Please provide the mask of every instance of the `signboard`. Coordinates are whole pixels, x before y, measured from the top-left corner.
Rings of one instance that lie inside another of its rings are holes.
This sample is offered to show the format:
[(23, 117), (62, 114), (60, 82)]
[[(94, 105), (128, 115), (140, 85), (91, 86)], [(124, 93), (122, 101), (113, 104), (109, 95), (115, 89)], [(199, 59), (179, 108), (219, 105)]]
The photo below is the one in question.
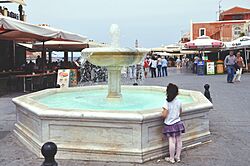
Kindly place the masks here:
[(206, 67), (207, 71), (206, 69), (208, 75), (213, 74), (215, 74), (215, 66), (214, 62), (207, 62)]
[(59, 84), (61, 88), (68, 87), (69, 87), (70, 79), (69, 80), (70, 76), (70, 69), (59, 69), (58, 72), (57, 80), (57, 84)]
[(77, 86), (77, 69), (70, 69), (70, 84), (69, 82), (70, 86), (71, 87)]
[(198, 61), (197, 66), (197, 75), (204, 75), (205, 73), (205, 68), (204, 61)]
[(58, 71), (57, 84), (59, 84), (61, 88), (68, 87), (78, 86), (77, 85), (77, 69), (59, 69)]

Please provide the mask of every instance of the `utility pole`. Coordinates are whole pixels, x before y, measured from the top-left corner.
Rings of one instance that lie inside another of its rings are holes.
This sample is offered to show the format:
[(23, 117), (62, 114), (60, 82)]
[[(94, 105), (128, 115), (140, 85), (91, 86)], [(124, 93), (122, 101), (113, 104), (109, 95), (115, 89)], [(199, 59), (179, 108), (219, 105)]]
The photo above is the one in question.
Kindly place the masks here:
[(220, 15), (222, 10), (221, 9), (221, 4), (222, 0), (219, 0), (219, 1), (218, 5), (219, 3), (218, 8), (218, 12), (215, 13), (218, 13), (218, 22), (220, 19)]

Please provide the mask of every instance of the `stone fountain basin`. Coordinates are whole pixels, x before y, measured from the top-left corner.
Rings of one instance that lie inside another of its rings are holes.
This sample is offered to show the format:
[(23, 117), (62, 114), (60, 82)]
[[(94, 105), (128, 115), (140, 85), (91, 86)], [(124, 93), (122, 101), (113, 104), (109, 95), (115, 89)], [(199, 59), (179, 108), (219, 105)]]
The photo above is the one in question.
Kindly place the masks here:
[[(92, 86), (90, 87), (82, 87), (62, 89), (48, 89), (18, 97), (13, 99), (16, 106), (17, 118), (14, 131), (17, 138), (32, 151), (38, 156), (42, 157), (40, 150), (43, 144), (48, 141), (56, 142), (58, 148), (58, 152), (55, 158), (66, 159), (95, 160), (104, 161), (133, 162), (138, 163), (142, 163), (146, 161), (166, 155), (168, 151), (168, 145), (167, 141), (162, 139), (161, 129), (163, 122), (161, 115), (162, 108), (134, 111), (102, 111), (67, 109), (60, 109), (50, 108), (34, 99), (56, 93), (75, 91), (85, 91), (93, 89), (106, 89), (106, 86)], [(183, 136), (183, 147), (186, 148), (209, 142), (210, 140), (209, 122), (208, 113), (213, 106), (203, 95), (201, 92), (186, 90), (180, 90), (180, 95), (188, 95), (192, 97), (194, 102), (183, 105), (183, 110), (182, 119), (186, 127), (187, 132)], [(165, 94), (165, 87), (149, 86), (122, 86), (122, 90), (129, 89), (146, 89), (150, 91), (160, 91)]]
[(82, 51), (83, 56), (85, 53), (89, 62), (98, 66), (107, 66), (105, 67), (114, 66), (127, 66), (136, 64), (140, 62), (144, 56), (146, 52), (149, 52), (147, 50), (126, 48), (87, 48)]

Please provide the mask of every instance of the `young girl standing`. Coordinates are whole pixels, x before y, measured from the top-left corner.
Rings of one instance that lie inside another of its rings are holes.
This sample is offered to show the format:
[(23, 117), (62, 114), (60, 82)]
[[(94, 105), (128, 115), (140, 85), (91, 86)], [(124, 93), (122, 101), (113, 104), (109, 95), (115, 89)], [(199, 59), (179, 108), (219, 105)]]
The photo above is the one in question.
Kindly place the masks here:
[(167, 138), (168, 136), (169, 144), (169, 149), (170, 157), (166, 157), (165, 160), (172, 163), (179, 162), (180, 162), (180, 156), (182, 147), (181, 134), (185, 132), (185, 128), (183, 123), (180, 118), (180, 115), (182, 111), (182, 106), (181, 102), (175, 97), (178, 95), (178, 88), (175, 84), (169, 83), (166, 90), (167, 98), (165, 103), (163, 106), (162, 117), (165, 118), (164, 121), (163, 133)]

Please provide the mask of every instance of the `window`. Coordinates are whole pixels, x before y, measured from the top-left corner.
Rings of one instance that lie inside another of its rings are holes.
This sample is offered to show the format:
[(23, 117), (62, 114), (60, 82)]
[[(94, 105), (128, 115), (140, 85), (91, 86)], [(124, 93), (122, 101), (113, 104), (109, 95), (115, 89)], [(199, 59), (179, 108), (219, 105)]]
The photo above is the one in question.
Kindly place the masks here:
[(234, 35), (240, 35), (241, 31), (241, 28), (239, 27), (235, 27), (234, 30)]
[(243, 20), (243, 15), (233, 15), (232, 18), (234, 20)]
[(204, 28), (200, 28), (199, 31), (199, 36), (207, 35), (206, 34), (206, 29)]

